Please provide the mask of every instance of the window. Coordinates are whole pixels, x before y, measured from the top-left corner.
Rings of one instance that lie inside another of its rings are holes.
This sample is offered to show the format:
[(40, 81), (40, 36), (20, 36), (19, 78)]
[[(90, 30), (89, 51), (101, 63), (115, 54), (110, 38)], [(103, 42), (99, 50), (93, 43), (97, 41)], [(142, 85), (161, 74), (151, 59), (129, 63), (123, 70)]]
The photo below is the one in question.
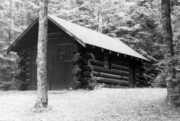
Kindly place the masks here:
[(105, 68), (109, 68), (109, 56), (108, 52), (104, 52), (104, 66)]
[(58, 50), (58, 59), (65, 59), (65, 47), (59, 47)]

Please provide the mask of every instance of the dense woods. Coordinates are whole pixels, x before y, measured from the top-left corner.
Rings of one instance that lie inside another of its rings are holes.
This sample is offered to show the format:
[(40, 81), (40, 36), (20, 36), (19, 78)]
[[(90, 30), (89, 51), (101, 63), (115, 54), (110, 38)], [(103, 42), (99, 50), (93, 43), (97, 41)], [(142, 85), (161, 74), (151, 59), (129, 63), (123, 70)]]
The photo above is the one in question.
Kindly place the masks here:
[[(151, 65), (145, 64), (143, 76), (146, 81), (148, 81), (149, 86), (155, 86), (166, 87), (166, 82), (173, 81), (176, 88), (173, 92), (176, 92), (177, 96), (179, 93), (179, 87), (177, 86), (179, 83), (179, 72), (180, 55), (179, 57), (180, 51), (179, 50), (180, 44), (179, 40), (180, 36), (180, 31), (179, 33), (180, 26), (179, 22), (180, 16), (179, 12), (180, 8), (179, 4), (177, 0), (173, 0), (169, 2), (169, 11), (171, 8), (169, 15), (165, 14), (163, 10), (167, 10), (166, 6), (162, 6), (164, 0), (146, 0), (142, 1), (134, 0), (128, 1), (130, 0), (49, 0), (49, 6), (48, 4), (49, 13), (65, 19), (72, 22), (91, 29), (108, 35), (115, 38), (118, 38), (125, 43), (149, 59), (152, 63)], [(27, 26), (31, 24), (34, 19), (38, 16), (39, 5), (38, 1), (34, 0), (0, 0), (0, 49), (0, 82), (8, 82), (12, 80), (17, 80), (19, 79), (14, 79), (14, 75), (18, 75), (13, 72), (18, 68), (14, 61), (19, 61), (15, 54), (11, 53), (7, 55), (6, 52), (7, 47), (25, 30)], [(167, 26), (163, 26), (168, 23), (163, 24), (166, 20), (161, 18), (167, 17), (167, 16), (171, 16), (170, 23), (172, 27), (171, 37), (171, 44), (168, 38), (164, 39), (166, 34), (164, 33)], [(91, 73), (96, 74), (96, 70), (91, 70), (83, 74), (86, 75), (91, 76)], [(93, 60), (88, 60), (92, 63), (96, 64), (99, 61)], [(115, 76), (111, 75), (102, 74), (101, 77), (110, 76)], [(122, 68), (118, 66), (114, 65), (114, 68)]]

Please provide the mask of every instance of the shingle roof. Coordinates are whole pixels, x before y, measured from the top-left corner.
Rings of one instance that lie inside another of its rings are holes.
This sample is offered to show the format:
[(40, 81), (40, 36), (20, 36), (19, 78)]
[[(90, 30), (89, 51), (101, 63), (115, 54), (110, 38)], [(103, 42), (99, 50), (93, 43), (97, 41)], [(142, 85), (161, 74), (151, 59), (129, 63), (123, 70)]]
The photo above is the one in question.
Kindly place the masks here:
[(127, 45), (118, 39), (114, 38), (111, 37), (101, 33), (95, 31), (81, 26), (67, 21), (59, 18), (55, 16), (51, 15), (48, 15), (48, 18), (54, 23), (65, 31), (72, 36), (79, 42), (84, 46), (87, 44), (99, 47), (105, 49), (115, 52), (127, 55), (138, 58), (149, 61), (149, 60), (144, 57), (140, 54), (138, 53)]
[[(55, 24), (62, 29), (71, 36), (73, 37), (81, 44), (85, 47), (86, 47), (86, 44), (91, 45), (105, 49), (109, 50), (113, 52), (120, 53), (126, 55), (127, 55), (141, 59), (148, 61), (150, 61), (137, 52), (121, 41), (120, 40), (95, 31), (81, 26), (67, 21), (57, 17), (53, 15), (48, 14), (48, 19), (51, 21)], [(20, 42), (23, 36), (34, 26), (37, 21), (38, 23), (37, 18), (25, 31), (7, 50), (7, 52), (11, 51), (16, 43)]]

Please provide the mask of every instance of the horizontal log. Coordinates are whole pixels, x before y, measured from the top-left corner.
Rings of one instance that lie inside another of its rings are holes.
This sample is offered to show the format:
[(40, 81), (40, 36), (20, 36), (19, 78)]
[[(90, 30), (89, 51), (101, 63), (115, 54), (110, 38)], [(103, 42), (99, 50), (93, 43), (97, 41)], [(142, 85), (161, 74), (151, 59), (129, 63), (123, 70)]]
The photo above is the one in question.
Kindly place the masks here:
[(95, 57), (93, 53), (85, 53), (87, 54), (83, 54), (83, 57), (86, 59), (94, 59), (95, 61)]
[(81, 75), (74, 75), (73, 77), (73, 81), (81, 81), (82, 77)]
[(136, 75), (140, 75), (140, 73), (136, 71)]
[(60, 32), (59, 28), (55, 28), (54, 26), (49, 26), (48, 24), (48, 33)]
[(91, 65), (89, 60), (87, 59), (83, 59), (83, 65)]
[[(89, 59), (89, 62), (88, 61), (84, 61), (84, 64), (89, 65), (90, 62), (91, 66), (92, 65), (104, 67), (104, 62), (97, 60)], [(129, 71), (129, 67), (125, 66), (123, 66), (115, 64), (111, 64), (111, 68), (114, 69), (122, 70), (127, 71)]]
[(84, 71), (94, 71), (94, 66), (90, 65), (85, 65), (87, 66), (83, 66), (82, 69)]
[(95, 59), (100, 61), (104, 61), (104, 54), (102, 56), (98, 55), (95, 55)]
[(125, 66), (123, 66), (115, 64), (111, 64), (111, 68), (114, 69), (122, 70), (127, 71), (129, 71), (129, 67)]
[(26, 66), (30, 66), (31, 63), (30, 62), (26, 62)]
[(75, 75), (80, 75), (82, 73), (82, 69), (81, 69), (78, 67), (74, 67), (72, 70), (72, 74)]
[(68, 35), (66, 33), (62, 32), (52, 32), (48, 34), (48, 38), (59, 37)]
[(111, 59), (111, 63), (123, 66), (128, 67), (129, 67), (129, 63), (124, 61), (114, 60), (116, 59)]
[(21, 56), (25, 54), (26, 52), (25, 48), (24, 50), (19, 51), (18, 50), (17, 55)]
[(91, 59), (89, 60), (91, 65), (99, 66), (104, 67), (104, 62), (96, 60)]
[(27, 71), (26, 70), (26, 66), (21, 64), (18, 64), (18, 69), (23, 70)]
[(92, 65), (104, 67), (104, 62), (98, 60), (88, 59), (89, 60), (85, 59), (84, 58), (83, 64), (86, 65)]
[[(98, 66), (104, 67), (104, 62), (96, 60), (90, 59), (83, 62), (85, 63), (83, 64), (90, 65), (95, 66), (93, 65)], [(112, 69), (117, 69), (121, 71), (121, 70), (124, 71), (129, 71), (129, 68), (127, 67), (114, 64), (111, 64), (112, 68), (111, 66)], [(93, 67), (89, 67), (88, 69), (86, 66), (85, 70), (93, 71), (94, 70)], [(89, 63), (90, 63), (91, 64), (89, 64)], [(125, 73), (125, 75), (126, 75), (126, 74)]]
[(29, 78), (30, 78), (30, 73), (26, 73), (26, 77)]
[(15, 79), (22, 80), (26, 77), (24, 76), (25, 77), (18, 76), (14, 76)]
[(88, 71), (84, 71), (83, 74), (84, 77), (93, 78), (94, 77), (92, 72)]
[(108, 78), (117, 79), (121, 80), (125, 80), (129, 81), (129, 77), (127, 76), (123, 76), (117, 75), (106, 73), (100, 72), (92, 71), (92, 74), (95, 76), (103, 77)]
[(19, 57), (16, 59), (16, 63), (19, 64), (23, 64), (27, 61), (21, 57)]
[(30, 70), (30, 68), (25, 68), (25, 69), (28, 73)]
[(31, 57), (29, 56), (25, 58), (27, 59), (25, 60), (30, 61), (31, 59)]
[(25, 79), (27, 80), (22, 80), (19, 82), (23, 85), (29, 85), (30, 81), (30, 79)]
[(16, 70), (14, 75), (16, 79), (17, 78), (20, 78), (25, 76), (26, 75), (26, 71), (18, 69), (19, 70)]
[(83, 56), (82, 58), (79, 54), (75, 54), (73, 57), (73, 62), (75, 63), (79, 63), (83, 62)]
[(31, 53), (33, 52), (29, 51), (27, 53), (28, 56), (32, 54)]
[(94, 66), (93, 67), (94, 71), (101, 72), (103, 72), (113, 74), (127, 76), (129, 76), (129, 72), (127, 71), (122, 71), (114, 69), (110, 69), (102, 67)]
[(25, 82), (28, 83), (30, 82), (30, 79), (26, 79)]
[(82, 78), (81, 81), (81, 82), (83, 85), (87, 85), (90, 84), (90, 79), (89, 79), (85, 77), (86, 78)]
[(109, 78), (97, 77), (97, 82), (101, 83), (110, 84), (114, 84), (128, 86), (129, 84), (129, 82), (124, 80), (110, 79)]
[(49, 41), (58, 40), (62, 39), (66, 39), (70, 40), (73, 39), (69, 36), (63, 36), (65, 37), (60, 37), (48, 38)]
[(89, 65), (85, 65), (87, 66), (83, 66), (82, 69), (85, 71), (92, 71), (103, 72), (113, 74), (125, 76), (129, 76), (129, 72), (127, 71), (122, 71), (114, 69), (110, 69), (102, 67), (95, 66)]

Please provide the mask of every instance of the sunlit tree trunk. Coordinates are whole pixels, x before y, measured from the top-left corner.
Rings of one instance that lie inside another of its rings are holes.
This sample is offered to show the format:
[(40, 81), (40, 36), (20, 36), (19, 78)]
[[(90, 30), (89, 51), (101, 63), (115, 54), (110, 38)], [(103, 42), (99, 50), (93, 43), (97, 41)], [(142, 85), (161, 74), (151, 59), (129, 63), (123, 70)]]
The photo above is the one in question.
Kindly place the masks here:
[(35, 106), (36, 107), (40, 108), (47, 107), (48, 103), (47, 83), (47, 45), (48, 37), (47, 39), (48, 23), (47, 15), (48, 11), (48, 0), (39, 0), (40, 9), (39, 14), (39, 26), (38, 41), (38, 45), (37, 60), (36, 58), (37, 64), (37, 81), (38, 87), (37, 92), (38, 92), (37, 96), (37, 100)]
[(103, 21), (102, 14), (104, 10), (103, 11), (104, 7), (103, 9), (104, 5), (103, 7), (104, 4), (102, 0), (100, 0), (100, 5), (101, 5), (98, 11), (98, 26), (97, 31), (101, 33), (102, 33), (102, 29), (103, 23), (102, 24)]
[(98, 13), (98, 30), (97, 31), (101, 33), (102, 33), (102, 13), (100, 13), (102, 12)]

